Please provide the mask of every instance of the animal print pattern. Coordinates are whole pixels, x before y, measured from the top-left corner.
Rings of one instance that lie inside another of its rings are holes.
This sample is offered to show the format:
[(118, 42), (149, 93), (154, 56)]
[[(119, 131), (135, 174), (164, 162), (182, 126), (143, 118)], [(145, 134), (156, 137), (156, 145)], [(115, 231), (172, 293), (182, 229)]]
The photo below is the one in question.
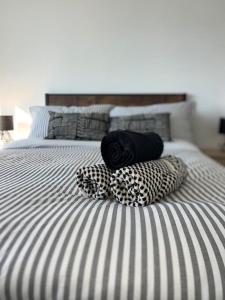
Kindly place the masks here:
[(106, 199), (111, 197), (110, 181), (111, 175), (111, 171), (103, 164), (99, 164), (97, 165), (89, 166), (79, 169), (76, 175), (76, 179), (78, 187), (86, 194), (91, 198), (98, 199)]
[(178, 189), (181, 184), (187, 176), (187, 168), (182, 160), (173, 156), (168, 156), (158, 160), (140, 163), (117, 170), (116, 172), (112, 174), (110, 183), (112, 192), (117, 201), (125, 205), (134, 206), (144, 206), (156, 202)]
[(187, 176), (187, 167), (181, 159), (174, 156), (168, 156), (158, 160), (134, 164), (134, 165), (122, 168), (113, 173), (103, 164), (80, 168), (77, 174), (77, 181), (78, 187), (86, 193), (90, 198), (101, 199), (113, 198), (122, 204), (130, 206), (145, 206), (160, 200), (170, 193), (176, 191)]

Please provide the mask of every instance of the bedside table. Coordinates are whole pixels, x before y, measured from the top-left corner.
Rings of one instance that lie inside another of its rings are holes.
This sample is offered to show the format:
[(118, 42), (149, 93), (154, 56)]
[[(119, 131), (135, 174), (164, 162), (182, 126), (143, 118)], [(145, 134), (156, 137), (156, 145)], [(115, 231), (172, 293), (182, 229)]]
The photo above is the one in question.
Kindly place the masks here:
[(208, 156), (215, 160), (219, 163), (225, 166), (225, 151), (223, 151), (219, 149), (201, 149), (202, 152)]

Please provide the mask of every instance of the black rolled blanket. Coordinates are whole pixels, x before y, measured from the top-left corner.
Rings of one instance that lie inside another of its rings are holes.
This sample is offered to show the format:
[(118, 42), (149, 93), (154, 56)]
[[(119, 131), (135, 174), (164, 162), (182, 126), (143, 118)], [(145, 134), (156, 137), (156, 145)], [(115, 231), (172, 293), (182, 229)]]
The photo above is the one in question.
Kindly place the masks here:
[(112, 170), (116, 170), (136, 163), (141, 162), (159, 159), (163, 151), (164, 145), (162, 140), (160, 136), (153, 132), (144, 134), (136, 132), (125, 130), (117, 130), (119, 131), (114, 131), (103, 137), (101, 144), (101, 153), (104, 161), (107, 167)]

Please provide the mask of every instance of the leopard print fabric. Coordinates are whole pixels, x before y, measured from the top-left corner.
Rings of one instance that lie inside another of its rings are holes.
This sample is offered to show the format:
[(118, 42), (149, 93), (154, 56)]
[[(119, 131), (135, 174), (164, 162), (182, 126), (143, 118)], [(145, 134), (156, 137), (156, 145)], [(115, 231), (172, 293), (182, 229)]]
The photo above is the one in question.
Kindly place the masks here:
[(187, 168), (182, 160), (173, 156), (168, 156), (158, 160), (134, 164), (134, 165), (122, 168), (113, 173), (103, 164), (86, 167), (81, 168), (77, 173), (77, 184), (80, 189), (91, 198), (100, 199), (108, 199), (112, 197), (122, 204), (130, 206), (145, 206), (161, 199), (165, 197), (165, 196), (179, 188), (187, 175)]
[(111, 172), (104, 164), (101, 164), (97, 165), (89, 166), (79, 169), (76, 175), (76, 181), (78, 186), (88, 197), (96, 199), (106, 199), (111, 198), (112, 195), (110, 185)]
[(125, 205), (134, 206), (145, 206), (160, 200), (170, 193), (176, 191), (187, 176), (187, 168), (182, 160), (173, 156), (168, 156), (158, 160), (140, 163), (117, 170), (116, 172), (112, 174), (110, 183), (112, 192), (117, 201)]

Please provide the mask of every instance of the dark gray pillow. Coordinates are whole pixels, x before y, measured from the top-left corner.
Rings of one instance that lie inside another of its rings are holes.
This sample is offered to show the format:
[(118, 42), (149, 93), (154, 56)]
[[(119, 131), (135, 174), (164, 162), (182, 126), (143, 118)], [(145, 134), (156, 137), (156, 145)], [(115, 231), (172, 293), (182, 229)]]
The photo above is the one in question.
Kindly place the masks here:
[(163, 140), (166, 141), (171, 141), (170, 118), (170, 114), (168, 113), (159, 113), (157, 114), (144, 114), (128, 116), (115, 117), (111, 117), (110, 122), (110, 126), (109, 131), (120, 130), (129, 130), (142, 133), (154, 132), (160, 135)]
[(109, 115), (105, 113), (65, 113), (49, 112), (50, 116), (48, 127), (48, 135), (44, 138), (49, 139), (59, 139), (80, 140), (101, 140), (103, 136), (107, 133), (109, 124)]

